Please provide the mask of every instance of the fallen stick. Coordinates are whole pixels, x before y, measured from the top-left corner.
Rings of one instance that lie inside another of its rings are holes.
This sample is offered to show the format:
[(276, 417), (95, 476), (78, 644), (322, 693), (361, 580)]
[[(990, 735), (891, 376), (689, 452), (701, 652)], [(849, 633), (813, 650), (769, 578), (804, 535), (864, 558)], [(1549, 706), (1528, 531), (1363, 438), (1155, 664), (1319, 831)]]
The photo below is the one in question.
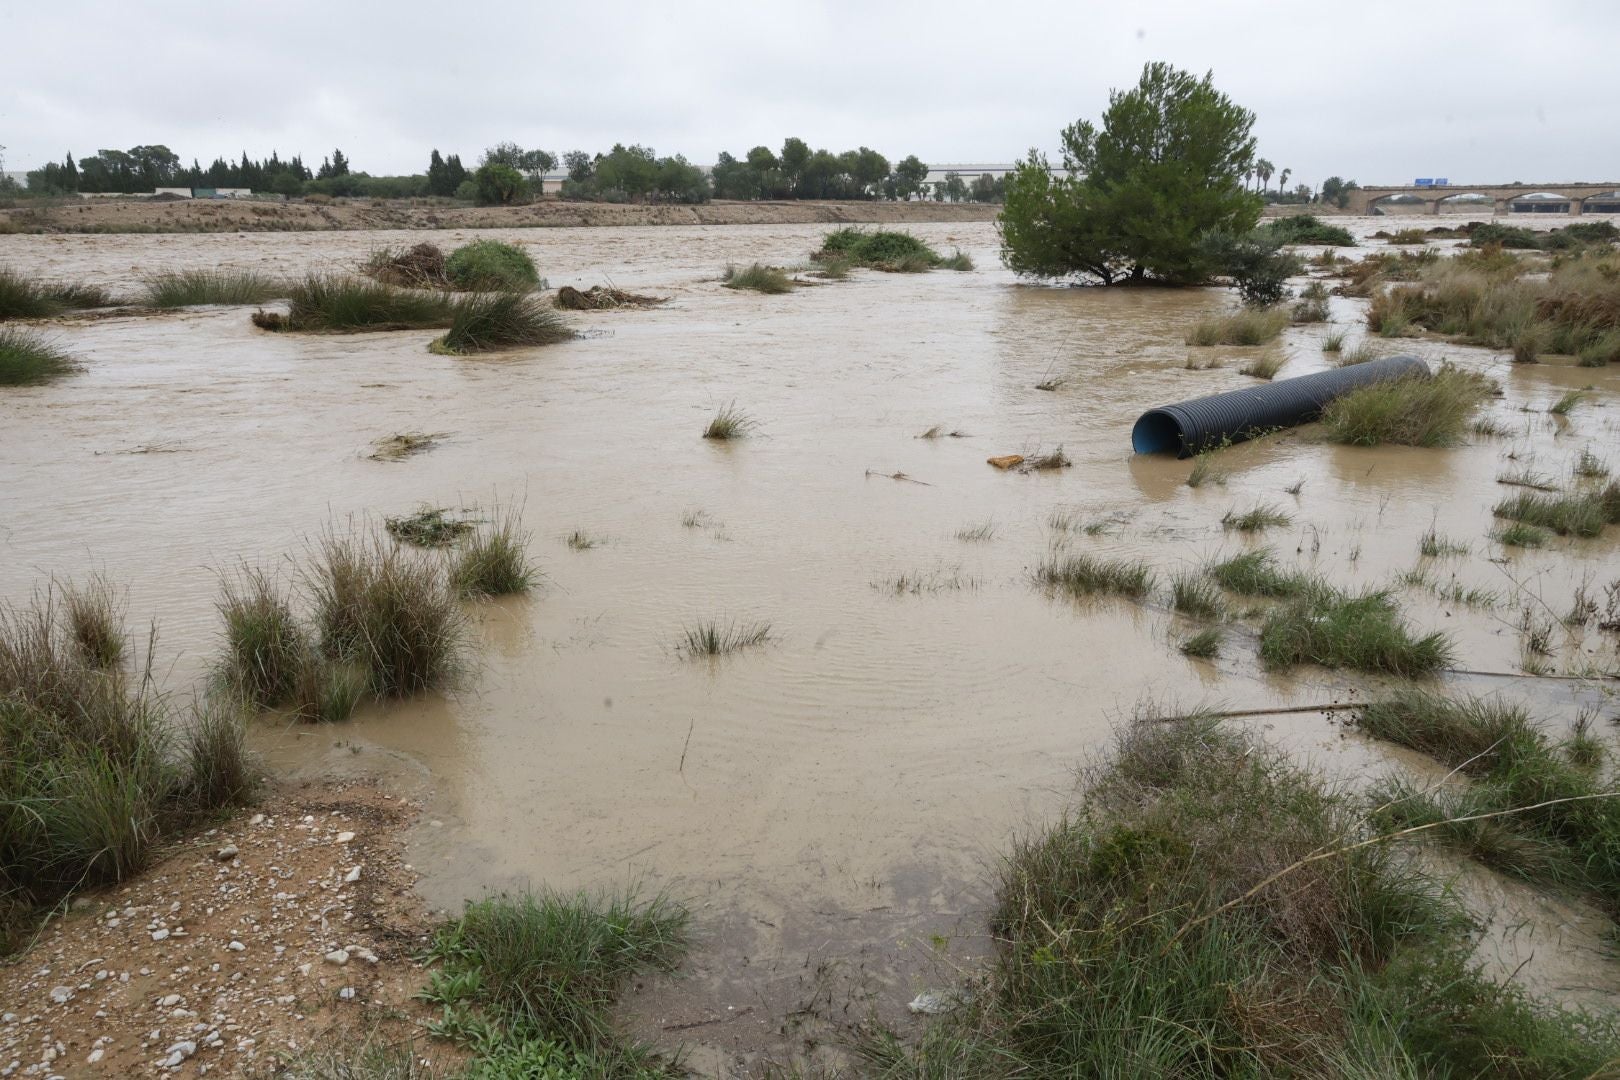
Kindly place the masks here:
[(890, 474), (883, 473), (869, 469), (865, 471), (865, 476), (869, 478), (874, 475), (898, 481), (903, 481), (925, 486), (934, 486), (929, 483), (915, 479), (901, 472), (897, 472)]
[(1336, 703), (1301, 706), (1230, 710), (1214, 712), (1202, 712), (1178, 716), (1161, 717), (1161, 722), (1174, 722), (1200, 718), (1217, 719), (1225, 719), (1255, 716), (1344, 711), (1365, 708), (1366, 702)]

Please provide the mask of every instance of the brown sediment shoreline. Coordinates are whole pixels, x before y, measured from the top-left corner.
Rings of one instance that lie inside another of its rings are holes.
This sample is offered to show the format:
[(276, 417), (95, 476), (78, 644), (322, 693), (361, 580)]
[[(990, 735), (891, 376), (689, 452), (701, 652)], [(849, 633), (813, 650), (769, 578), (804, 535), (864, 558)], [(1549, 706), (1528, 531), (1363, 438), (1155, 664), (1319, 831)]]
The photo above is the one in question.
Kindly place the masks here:
[(678, 225), (764, 225), (865, 223), (881, 224), (981, 222), (995, 219), (1000, 207), (990, 204), (816, 201), (744, 202), (717, 201), (699, 205), (615, 204), (545, 200), (524, 206), (480, 207), (384, 200), (336, 200), (328, 203), (262, 201), (107, 199), (65, 202), (0, 210), (0, 233), (178, 233), (265, 232)]

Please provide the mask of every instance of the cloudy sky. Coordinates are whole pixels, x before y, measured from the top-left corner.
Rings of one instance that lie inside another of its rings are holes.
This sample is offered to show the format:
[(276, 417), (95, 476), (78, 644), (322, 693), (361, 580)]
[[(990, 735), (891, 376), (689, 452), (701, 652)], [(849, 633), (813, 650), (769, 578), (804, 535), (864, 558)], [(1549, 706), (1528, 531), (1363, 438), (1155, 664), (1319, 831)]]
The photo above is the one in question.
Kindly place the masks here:
[(1064, 124), (1101, 114), (1109, 88), (1132, 84), (1147, 60), (1214, 72), (1218, 87), (1256, 113), (1260, 152), (1301, 183), (1338, 173), (1367, 184), (1443, 175), (1457, 182), (1620, 180), (1620, 144), (1611, 75), (1620, 11), (1614, 0), (1478, 0), (1466, 4), (1183, 2), (1090, 3), (1065, 0), (968, 4), (829, 0), (607, 3), (394, 0), (390, 3), (81, 0), (71, 4), (0, 0), (4, 38), (0, 130), (8, 170), (30, 169), (65, 153), (162, 142), (186, 158), (299, 152), (314, 162), (339, 145), (358, 169), (376, 174), (420, 172), (432, 147), (472, 160), (489, 144), (505, 139), (558, 152), (636, 141), (707, 165), (721, 149), (737, 153), (793, 135), (834, 151), (866, 144), (895, 159), (914, 152), (929, 163), (1010, 161), (1034, 146), (1052, 149)]

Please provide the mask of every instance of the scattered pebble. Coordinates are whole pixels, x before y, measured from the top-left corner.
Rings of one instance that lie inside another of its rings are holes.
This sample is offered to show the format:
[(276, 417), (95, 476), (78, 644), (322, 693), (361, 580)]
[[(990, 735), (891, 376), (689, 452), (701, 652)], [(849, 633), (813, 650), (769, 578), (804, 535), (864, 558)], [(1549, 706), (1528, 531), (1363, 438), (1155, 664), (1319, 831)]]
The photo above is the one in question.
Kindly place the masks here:
[(216, 859), (223, 862), (236, 858), (239, 853), (238, 847), (232, 843), (219, 849), (216, 853)]

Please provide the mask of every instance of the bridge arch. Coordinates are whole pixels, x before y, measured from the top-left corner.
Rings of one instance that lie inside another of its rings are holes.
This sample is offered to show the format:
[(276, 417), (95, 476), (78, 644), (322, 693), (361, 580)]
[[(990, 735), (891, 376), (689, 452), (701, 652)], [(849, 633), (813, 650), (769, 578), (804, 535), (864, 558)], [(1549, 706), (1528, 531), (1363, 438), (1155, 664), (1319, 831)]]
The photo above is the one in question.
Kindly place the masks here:
[[(1447, 194), (1435, 197), (1435, 211), (1439, 212), (1448, 207), (1448, 204), (1465, 206), (1475, 205), (1481, 210), (1488, 213), (1494, 207), (1495, 199), (1485, 192), (1464, 189), (1454, 190), (1447, 189)], [(1466, 202), (1455, 204), (1455, 200), (1466, 200)]]
[(1600, 214), (1620, 214), (1620, 190), (1588, 195), (1579, 201), (1582, 205), (1581, 214), (1593, 213)]
[(1580, 197), (1549, 191), (1535, 191), (1516, 195), (1505, 200), (1508, 211), (1514, 213), (1567, 213), (1573, 209), (1579, 209)]

